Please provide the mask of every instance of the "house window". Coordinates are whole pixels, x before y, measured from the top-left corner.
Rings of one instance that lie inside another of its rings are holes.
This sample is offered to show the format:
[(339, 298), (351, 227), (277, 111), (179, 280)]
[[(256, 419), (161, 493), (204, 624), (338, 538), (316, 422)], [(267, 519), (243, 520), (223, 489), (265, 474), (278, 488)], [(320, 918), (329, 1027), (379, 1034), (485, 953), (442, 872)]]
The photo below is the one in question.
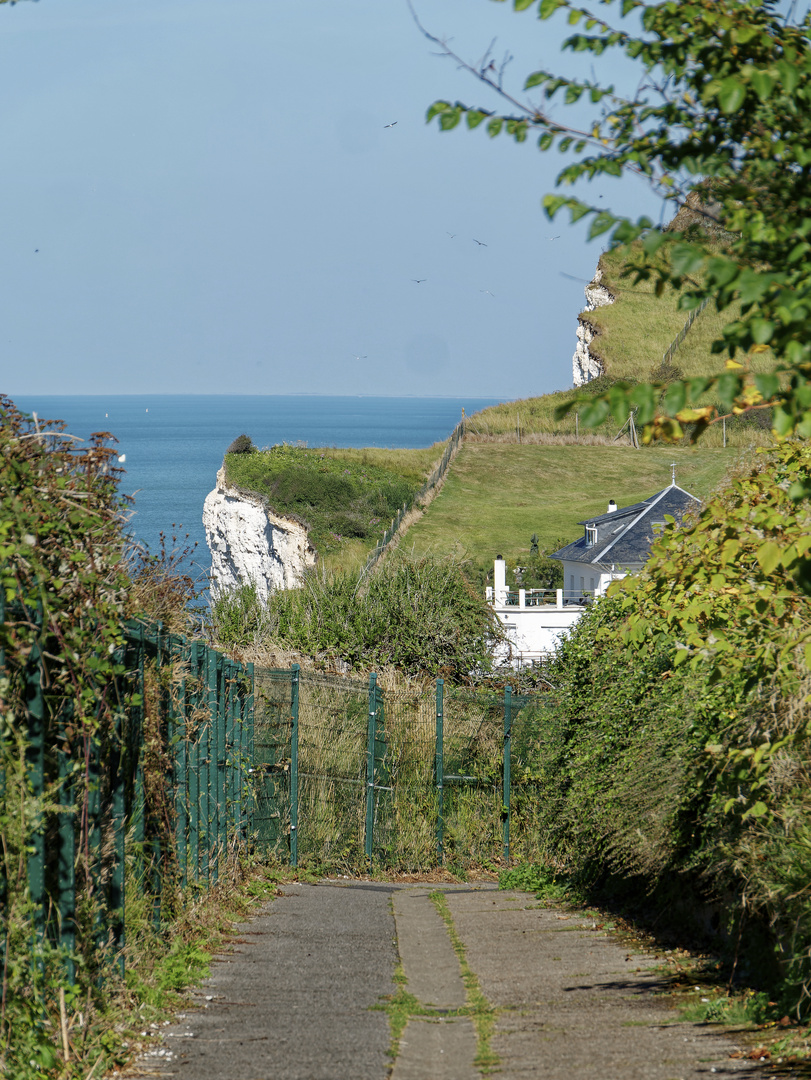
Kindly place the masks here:
[(581, 594), (583, 593), (584, 589), (584, 577), (580, 575), (580, 590)]
[(597, 543), (598, 535), (598, 531), (596, 526), (586, 526), (586, 547), (592, 547)]

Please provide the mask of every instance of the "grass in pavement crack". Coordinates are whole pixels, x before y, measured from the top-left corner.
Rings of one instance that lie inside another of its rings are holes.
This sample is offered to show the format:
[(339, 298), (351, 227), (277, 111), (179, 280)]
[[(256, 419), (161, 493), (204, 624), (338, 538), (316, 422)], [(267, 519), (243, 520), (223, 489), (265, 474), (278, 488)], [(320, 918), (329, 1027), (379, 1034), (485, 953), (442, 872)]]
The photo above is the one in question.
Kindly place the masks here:
[(473, 1022), (477, 1037), (477, 1053), (474, 1063), (481, 1072), (486, 1075), (493, 1071), (499, 1064), (499, 1059), (491, 1047), (491, 1040), (495, 1024), (496, 1010), (489, 1002), (483, 993), (477, 977), (468, 964), (464, 946), (458, 934), (444, 893), (440, 890), (434, 890), (429, 897), (445, 924), (453, 948), (459, 960), (467, 1001), (467, 1007), (459, 1011), (459, 1015), (469, 1015)]

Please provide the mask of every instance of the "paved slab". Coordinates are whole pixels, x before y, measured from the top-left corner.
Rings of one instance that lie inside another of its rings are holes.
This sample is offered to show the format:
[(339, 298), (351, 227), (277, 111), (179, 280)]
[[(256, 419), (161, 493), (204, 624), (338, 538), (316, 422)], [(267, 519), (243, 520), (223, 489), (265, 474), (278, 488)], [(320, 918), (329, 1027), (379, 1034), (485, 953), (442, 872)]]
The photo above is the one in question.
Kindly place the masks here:
[(500, 1080), (573, 1080), (706, 1080), (747, 1074), (751, 1078), (766, 1074), (752, 1063), (728, 1057), (734, 1045), (714, 1028), (678, 1022), (675, 1012), (656, 999), (654, 991), (666, 988), (654, 970), (657, 963), (653, 958), (631, 954), (580, 916), (538, 906), (527, 893), (476, 893), (461, 889), (444, 891), (471, 968), (478, 975), (484, 994), (500, 1011), (492, 1048), (501, 1057)]
[(458, 1009), (467, 1003), (458, 959), (449, 939), (444, 922), (429, 898), (430, 888), (393, 891), (392, 898), (397, 931), (398, 950), (408, 982), (408, 990), (424, 1005), (439, 1009)]
[(394, 990), (393, 977), (396, 962), (395, 927), (389, 904), (390, 887), (371, 883), (349, 887), (291, 884), (258, 918), (237, 930), (239, 936), (232, 952), (217, 959), (195, 999), (201, 1008), (187, 1013), (177, 1025), (164, 1029), (164, 1044), (141, 1059), (129, 1076), (158, 1075), (203, 1080), (384, 1080), (390, 1068), (390, 1029), (386, 1012), (371, 1009)]
[(476, 1036), (471, 1019), (463, 1018), (440, 1020), (411, 1019), (401, 1037), (399, 1053), (390, 1080), (480, 1080), (480, 1074), (473, 1064), (476, 1052)]
[[(417, 998), (421, 1005), (441, 1011), (457, 1010), (466, 1004), (466, 994), (458, 958), (452, 946), (444, 922), (429, 898), (430, 887), (400, 889), (392, 893), (392, 904), (395, 917), (398, 950), (407, 982), (407, 990)], [(410, 1020), (401, 1038), (392, 1080), (478, 1080), (480, 1074), (473, 1064), (477, 1049), (476, 1034), (471, 1020), (463, 1017), (445, 1018), (415, 1018)]]
[[(197, 1007), (164, 1031), (164, 1041), (139, 1061), (127, 1075), (192, 1080), (386, 1080), (391, 1069), (388, 1014), (373, 1007), (392, 993), (399, 937), (410, 991), (441, 1004), (431, 1020), (412, 1018), (404, 1032), (391, 1080), (475, 1080), (475, 1033), (470, 1019), (440, 1015), (464, 1000), (458, 963), (428, 895), (432, 888), (361, 882), (333, 884), (291, 885), (242, 931), (232, 951), (214, 962), (211, 976), (196, 995)], [(627, 952), (580, 915), (542, 907), (527, 893), (499, 893), (494, 887), (442, 886), (470, 966), (498, 1014), (492, 1048), (501, 1057), (500, 1080), (711, 1080), (735, 1077), (757, 1080), (768, 1075), (762, 1066), (729, 1057), (734, 1045), (713, 1027), (683, 1023), (654, 994), (665, 987), (654, 970), (656, 960)]]

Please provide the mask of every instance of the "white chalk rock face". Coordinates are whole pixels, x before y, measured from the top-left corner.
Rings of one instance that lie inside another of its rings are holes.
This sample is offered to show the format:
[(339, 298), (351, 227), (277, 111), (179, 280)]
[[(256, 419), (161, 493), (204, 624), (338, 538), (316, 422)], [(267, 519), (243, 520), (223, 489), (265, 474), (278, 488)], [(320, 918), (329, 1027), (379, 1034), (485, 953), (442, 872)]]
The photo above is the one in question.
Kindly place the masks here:
[(304, 526), (293, 520), (275, 516), (260, 501), (227, 486), (224, 466), (218, 471), (216, 487), (204, 500), (203, 523), (212, 560), (210, 589), (212, 597), (243, 582), (253, 581), (261, 598), (265, 600), (273, 589), (297, 587), (307, 567), (315, 566), (316, 555)]
[[(578, 317), (577, 344), (573, 359), (573, 380), (576, 388), (602, 375), (605, 369), (601, 360), (591, 352), (590, 345), (596, 335), (595, 329), (583, 313)], [(615, 297), (605, 286), (601, 285), (602, 270), (598, 267), (592, 281), (585, 287), (586, 307), (587, 312), (615, 302)]]

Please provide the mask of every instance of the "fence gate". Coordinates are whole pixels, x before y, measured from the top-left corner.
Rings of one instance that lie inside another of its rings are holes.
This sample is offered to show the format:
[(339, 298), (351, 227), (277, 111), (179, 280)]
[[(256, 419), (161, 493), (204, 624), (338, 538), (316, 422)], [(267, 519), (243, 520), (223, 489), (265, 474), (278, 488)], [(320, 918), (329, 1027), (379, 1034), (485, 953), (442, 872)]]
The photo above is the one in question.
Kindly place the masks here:
[[(539, 731), (538, 697), (444, 687), (442, 680), (429, 690), (383, 694), (373, 674), (368, 682), (305, 672), (294, 668), (256, 673), (256, 807), (254, 821), (261, 847), (296, 866), (300, 860), (318, 866), (357, 871), (372, 866), (406, 872), (425, 871), (444, 864), (461, 872), (470, 867), (503, 865), (516, 847), (526, 854), (528, 841), (522, 825), (532, 819), (526, 810), (538, 792), (527, 786), (521, 764), (531, 753)], [(519, 830), (511, 837), (512, 803), (517, 801)], [(519, 750), (518, 786), (513, 775), (514, 747)]]

